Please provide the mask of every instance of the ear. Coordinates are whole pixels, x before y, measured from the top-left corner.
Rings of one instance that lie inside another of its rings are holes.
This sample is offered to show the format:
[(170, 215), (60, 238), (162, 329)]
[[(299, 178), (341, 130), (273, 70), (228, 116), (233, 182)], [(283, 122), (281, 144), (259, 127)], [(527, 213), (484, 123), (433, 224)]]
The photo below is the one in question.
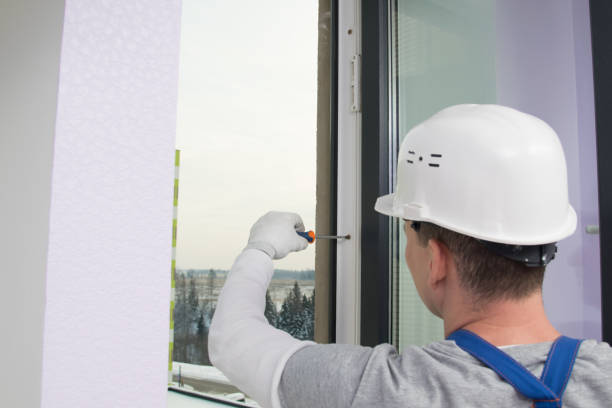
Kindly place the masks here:
[(444, 243), (441, 242), (434, 239), (429, 239), (427, 248), (429, 257), (429, 269), (428, 284), (431, 289), (434, 290), (438, 289), (446, 280), (448, 273), (448, 268), (450, 264), (450, 252)]

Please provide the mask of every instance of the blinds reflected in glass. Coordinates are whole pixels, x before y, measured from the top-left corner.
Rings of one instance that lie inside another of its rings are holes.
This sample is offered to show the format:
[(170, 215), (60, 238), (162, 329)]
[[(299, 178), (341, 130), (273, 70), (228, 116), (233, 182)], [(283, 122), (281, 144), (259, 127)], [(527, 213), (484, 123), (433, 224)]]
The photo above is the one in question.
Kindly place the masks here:
[[(390, 32), (391, 44), (391, 71), (390, 96), (392, 137), (396, 140), (395, 146), (399, 147), (406, 133), (414, 126), (444, 107), (461, 103), (495, 103), (496, 96), (495, 45), (495, 2), (488, 0), (392, 0)], [(392, 221), (392, 264), (391, 313), (392, 341), (400, 350), (410, 344), (420, 345), (442, 339), (444, 335), (442, 321), (429, 312), (420, 300), (404, 258), (405, 239), (402, 222)]]

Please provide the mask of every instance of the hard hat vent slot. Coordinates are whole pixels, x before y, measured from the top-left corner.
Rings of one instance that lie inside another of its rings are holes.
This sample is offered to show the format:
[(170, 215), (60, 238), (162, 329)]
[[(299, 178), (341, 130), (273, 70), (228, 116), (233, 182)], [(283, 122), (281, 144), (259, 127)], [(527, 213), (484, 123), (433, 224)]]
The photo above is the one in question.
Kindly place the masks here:
[[(433, 158), (442, 158), (442, 154), (431, 154), (430, 156)], [(440, 167), (440, 164), (436, 163), (428, 163), (430, 167)]]
[[(430, 155), (431, 158), (442, 158), (442, 154), (439, 154), (435, 153)], [(440, 167), (440, 164), (436, 163), (429, 163), (427, 164), (431, 167)], [(414, 161), (410, 159), (406, 159), (407, 164), (414, 164)], [(408, 151), (409, 154), (417, 156), (415, 151)], [(417, 161), (423, 161), (423, 156), (419, 156)]]

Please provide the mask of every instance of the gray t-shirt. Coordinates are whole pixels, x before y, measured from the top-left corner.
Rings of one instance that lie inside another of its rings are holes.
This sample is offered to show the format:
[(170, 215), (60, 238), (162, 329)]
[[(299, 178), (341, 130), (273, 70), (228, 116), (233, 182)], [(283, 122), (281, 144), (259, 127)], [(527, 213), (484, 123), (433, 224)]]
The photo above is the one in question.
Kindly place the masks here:
[[(500, 378), (495, 372), (461, 349), (452, 341), (445, 340), (423, 347), (409, 346), (400, 355), (392, 345), (383, 344), (373, 348), (348, 345), (316, 345), (305, 347), (297, 352), (289, 359), (283, 372), (279, 388), (279, 394), (282, 405), (287, 408), (348, 407), (403, 407), (531, 407), (531, 401), (522, 396), (509, 384)], [(570, 380), (563, 396), (563, 408), (590, 407), (612, 407), (612, 349), (608, 344), (587, 339), (581, 345)], [(539, 343), (509, 347), (502, 349), (539, 378), (552, 343)]]

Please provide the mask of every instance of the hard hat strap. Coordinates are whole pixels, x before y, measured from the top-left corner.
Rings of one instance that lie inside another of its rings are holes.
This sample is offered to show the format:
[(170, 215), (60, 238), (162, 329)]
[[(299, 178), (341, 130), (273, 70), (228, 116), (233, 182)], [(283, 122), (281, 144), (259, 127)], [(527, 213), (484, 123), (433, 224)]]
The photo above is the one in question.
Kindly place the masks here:
[(556, 243), (552, 243), (539, 245), (514, 245), (490, 242), (491, 241), (477, 240), (490, 250), (495, 253), (506, 258), (519, 262), (529, 267), (540, 267), (545, 266), (554, 259), (557, 251)]
[[(519, 262), (529, 267), (540, 267), (545, 266), (554, 259), (557, 251), (557, 247), (556, 243), (551, 243), (539, 245), (515, 245), (499, 243), (477, 239), (477, 241), (496, 254), (511, 260)], [(421, 226), (421, 221), (410, 221), (410, 227), (418, 233)]]

